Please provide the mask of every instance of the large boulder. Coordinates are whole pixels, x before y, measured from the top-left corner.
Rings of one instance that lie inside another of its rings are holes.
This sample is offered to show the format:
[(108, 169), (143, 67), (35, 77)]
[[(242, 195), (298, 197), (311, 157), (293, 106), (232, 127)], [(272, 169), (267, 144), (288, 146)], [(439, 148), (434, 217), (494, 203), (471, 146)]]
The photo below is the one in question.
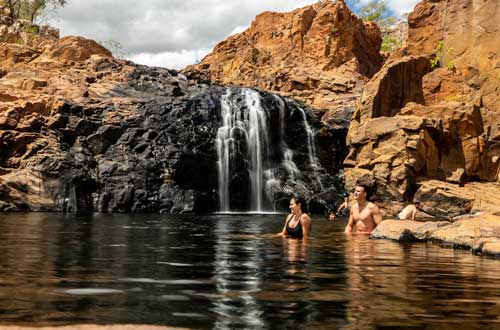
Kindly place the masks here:
[(43, 58), (54, 59), (65, 62), (80, 62), (85, 61), (91, 58), (91, 56), (97, 56), (111, 58), (112, 56), (111, 52), (93, 40), (77, 36), (68, 36), (63, 38), (62, 38), (53, 44), (44, 54)]

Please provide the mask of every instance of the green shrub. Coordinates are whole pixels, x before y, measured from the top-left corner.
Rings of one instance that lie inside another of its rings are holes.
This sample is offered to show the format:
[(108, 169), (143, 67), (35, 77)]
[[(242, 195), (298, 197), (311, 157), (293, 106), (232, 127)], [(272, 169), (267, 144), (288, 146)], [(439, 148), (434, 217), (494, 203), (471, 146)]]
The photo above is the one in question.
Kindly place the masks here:
[(381, 51), (386, 52), (392, 52), (401, 47), (402, 43), (402, 40), (394, 35), (387, 34), (382, 37)]
[[(433, 70), (441, 66), (441, 62), (445, 54), (446, 55), (450, 57), (453, 55), (454, 49), (452, 48), (446, 48), (442, 39), (437, 45), (435, 49), (435, 55), (430, 60), (430, 65), (432, 70)], [(456, 70), (456, 68), (454, 60), (450, 60), (446, 65), (449, 71), (454, 71)]]
[(23, 25), (21, 30), (24, 32), (32, 34), (37, 34), (41, 31), (39, 31), (39, 27), (36, 25)]

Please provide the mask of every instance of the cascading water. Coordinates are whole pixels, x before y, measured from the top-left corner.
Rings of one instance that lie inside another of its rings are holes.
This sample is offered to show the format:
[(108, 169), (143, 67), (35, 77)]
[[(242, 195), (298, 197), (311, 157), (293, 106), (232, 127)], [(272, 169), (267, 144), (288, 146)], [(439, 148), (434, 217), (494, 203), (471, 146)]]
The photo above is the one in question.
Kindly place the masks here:
[(266, 111), (261, 107), (259, 94), (252, 90), (245, 89), (244, 92), (246, 105), (248, 110), (248, 141), (248, 156), (250, 160), (249, 172), (250, 176), (251, 198), (251, 206), (253, 211), (260, 212), (264, 211), (263, 206), (263, 193), (264, 169), (266, 171), (268, 181), (274, 179), (272, 171), (262, 168), (269, 163), (270, 155), (269, 149), (270, 143), (268, 125), (268, 117)]
[(316, 168), (318, 167), (316, 155), (316, 149), (315, 144), (314, 133), (309, 124), (308, 123), (305, 111), (301, 108), (298, 108), (299, 111), (303, 120), (304, 126), (307, 136), (307, 144), (309, 159), (310, 164), (312, 168)]
[(293, 151), (290, 149), (288, 147), (285, 140), (286, 134), (286, 113), (285, 104), (282, 98), (275, 95), (274, 94), (274, 98), (277, 102), (279, 111), (279, 115), (280, 121), (279, 119), (280, 131), (280, 141), (281, 149), (283, 153), (282, 163), (288, 174), (291, 180), (295, 180), (297, 176), (300, 172), (293, 160)]
[(260, 212), (269, 211), (270, 201), (265, 200), (268, 195), (264, 188), (269, 187), (267, 183), (275, 180), (273, 172), (269, 170), (270, 144), (267, 113), (260, 103), (260, 97), (257, 92), (247, 89), (243, 89), (243, 95), (245, 102), (243, 107), (232, 103), (232, 93), (229, 88), (221, 101), (222, 126), (218, 129), (217, 141), (219, 184), (220, 212), (231, 212), (230, 198), (231, 160), (238, 153), (235, 147), (236, 140), (243, 138), (247, 151), (249, 186), (250, 184), (250, 209), (254, 212)]
[[(224, 212), (249, 210), (253, 212), (265, 212), (274, 211), (275, 194), (281, 192), (287, 181), (293, 188), (299, 180), (304, 185), (302, 174), (294, 160), (294, 152), (287, 144), (287, 125), (288, 117), (296, 110), (300, 112), (300, 116), (293, 119), (294, 127), (301, 132), (294, 133), (306, 137), (308, 165), (303, 163), (302, 168), (310, 168), (307, 173), (313, 173), (314, 178), (306, 178), (307, 182), (317, 181), (322, 188), (318, 175), (319, 166), (316, 155), (316, 149), (313, 130), (308, 123), (305, 111), (293, 104), (291, 113), (287, 112), (287, 107), (283, 99), (277, 96), (272, 96), (273, 101), (262, 104), (263, 100), (258, 92), (250, 89), (228, 89), (221, 99), (221, 108), (222, 124), (218, 130), (216, 142), (218, 157), (218, 161), (220, 212)], [(271, 122), (279, 125), (279, 134), (271, 132)], [(269, 104), (280, 112), (269, 110)], [(299, 151), (301, 160), (307, 155)]]
[(308, 123), (305, 111), (301, 108), (298, 108), (303, 119), (304, 127), (307, 134), (307, 143), (309, 159), (310, 165), (316, 175), (315, 177), (319, 186), (322, 191), (325, 191), (321, 180), (318, 171), (320, 167), (318, 161), (316, 154), (316, 149), (315, 142), (314, 133), (309, 124)]
[(221, 103), (222, 126), (218, 130), (216, 142), (217, 143), (218, 163), (218, 183), (220, 206), (220, 211), (227, 212), (230, 210), (229, 205), (229, 166), (231, 142), (231, 135), (232, 127), (235, 127), (237, 123), (235, 116), (233, 116), (232, 109), (233, 108), (230, 104), (230, 89), (222, 96)]

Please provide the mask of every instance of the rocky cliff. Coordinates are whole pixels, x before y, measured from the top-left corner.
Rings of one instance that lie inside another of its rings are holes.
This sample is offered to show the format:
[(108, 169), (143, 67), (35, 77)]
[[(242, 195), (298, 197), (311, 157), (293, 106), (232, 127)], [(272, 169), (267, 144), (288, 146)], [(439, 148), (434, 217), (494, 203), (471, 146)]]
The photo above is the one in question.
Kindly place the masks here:
[(382, 63), (382, 58), (379, 52), (381, 41), (381, 32), (374, 23), (364, 23), (352, 13), (343, 1), (338, 1), (324, 1), (287, 13), (265, 12), (257, 16), (251, 26), (244, 32), (230, 37), (216, 46), (212, 53), (205, 57), (199, 64), (187, 67), (183, 72), (188, 76), (206, 82), (222, 85), (232, 85), (258, 88), (300, 100), (313, 107), (318, 115), (322, 115), (326, 112), (322, 119), (327, 125), (341, 127), (345, 124), (361, 93), (364, 83), (378, 71)]
[[(4, 39), (0, 46), (0, 211), (91, 211), (114, 212), (205, 212), (218, 210), (218, 160), (216, 140), (222, 120), (221, 99), (230, 91), (234, 96), (234, 103), (240, 110), (252, 106), (242, 101), (242, 90), (194, 84), (176, 71), (159, 68), (150, 68), (114, 58), (110, 52), (95, 42), (80, 37), (48, 38), (33, 31), (28, 38)], [(312, 168), (308, 156), (307, 143), (295, 143), (294, 137), (305, 136), (306, 119), (312, 130), (319, 130), (319, 122), (305, 105), (257, 90), (254, 94), (267, 114), (275, 132), (282, 128), (281, 140), (288, 141), (290, 157), (288, 166), (275, 174), (270, 199), (278, 207), (292, 190), (304, 192), (321, 210), (329, 196), (318, 197), (322, 183), (330, 192), (335, 190), (335, 178), (327, 174), (337, 172), (342, 164), (330, 153), (344, 136), (334, 137), (334, 132), (324, 131), (319, 137), (317, 161), (327, 165), (325, 170), (322, 166)], [(245, 183), (247, 170), (229, 179), (233, 190), (239, 192), (238, 198), (246, 198), (249, 193), (246, 186), (235, 183), (236, 178)], [(15, 22), (6, 17), (0, 31), (11, 31), (7, 34), (23, 36)], [(281, 162), (282, 155), (274, 152), (272, 162)], [(292, 168), (296, 177), (292, 182), (286, 168)], [(278, 145), (276, 134), (271, 137), (271, 144)], [(246, 166), (245, 160), (240, 160), (242, 170)], [(241, 210), (248, 206), (240, 201)]]
[(344, 163), (347, 187), (351, 187), (360, 179), (374, 186), (377, 198), (388, 214), (393, 214), (402, 207), (403, 203), (414, 198), (421, 210), (437, 217), (453, 216), (477, 210), (500, 212), (498, 194), (500, 190), (500, 42), (500, 29), (498, 23), (500, 19), (500, 4), (496, 1), (425, 0), (419, 3), (409, 17), (408, 39), (405, 46), (390, 58), (366, 86), (351, 123), (347, 140), (350, 152)]

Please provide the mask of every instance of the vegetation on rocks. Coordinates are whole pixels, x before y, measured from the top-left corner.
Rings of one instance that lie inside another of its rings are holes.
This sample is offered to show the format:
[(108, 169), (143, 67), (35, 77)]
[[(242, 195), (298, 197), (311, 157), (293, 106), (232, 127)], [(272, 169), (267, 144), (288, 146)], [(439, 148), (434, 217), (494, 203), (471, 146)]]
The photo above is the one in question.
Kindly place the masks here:
[(391, 53), (399, 48), (403, 45), (404, 37), (399, 31), (402, 23), (405, 27), (407, 22), (404, 22), (392, 15), (383, 0), (375, 0), (360, 8), (360, 17), (365, 21), (370, 22), (374, 22), (381, 28), (382, 34), (382, 38), (381, 51), (385, 53)]
[(66, 5), (67, 0), (0, 0), (0, 5), (2, 5), (9, 9), (14, 19), (23, 19), (28, 20), (33, 23), (38, 21), (42, 16), (45, 11), (57, 8)]

